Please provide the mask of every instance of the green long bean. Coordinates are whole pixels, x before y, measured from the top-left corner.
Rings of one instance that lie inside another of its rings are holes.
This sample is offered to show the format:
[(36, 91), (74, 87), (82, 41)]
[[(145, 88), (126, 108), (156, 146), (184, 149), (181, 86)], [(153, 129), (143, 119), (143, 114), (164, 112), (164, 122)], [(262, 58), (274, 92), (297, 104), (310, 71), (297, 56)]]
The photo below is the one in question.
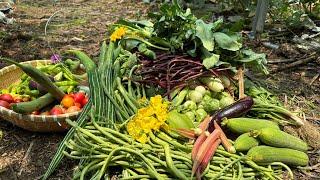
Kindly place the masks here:
[(116, 78), (117, 86), (117, 87), (119, 91), (122, 95), (125, 100), (130, 108), (135, 112), (137, 112), (137, 110), (138, 110), (136, 105), (132, 101), (129, 97), (129, 96), (125, 89), (121, 83), (121, 79), (118, 77)]
[(157, 137), (158, 137), (163, 140), (170, 144), (171, 144), (177, 148), (185, 151), (191, 152), (189, 148), (188, 148), (184, 145), (181, 144), (169, 136), (163, 132), (159, 132), (157, 135)]
[(241, 180), (243, 178), (243, 174), (241, 164), (238, 160), (237, 164), (238, 166), (238, 175), (237, 180)]
[(93, 161), (86, 166), (85, 167), (81, 172), (80, 179), (80, 180), (84, 180), (85, 176), (85, 175), (88, 171), (90, 167), (91, 167), (99, 162), (99, 160), (94, 160), (96, 161)]
[(167, 166), (173, 175), (174, 175), (180, 179), (182, 179), (186, 180), (188, 178), (182, 173), (174, 166), (173, 161), (171, 155), (170, 148), (169, 144), (159, 139), (152, 133), (150, 133), (150, 138), (156, 143), (163, 146), (166, 159)]
[(134, 154), (140, 157), (146, 164), (148, 169), (150, 170), (151, 174), (154, 178), (161, 179), (155, 168), (147, 158), (142, 154), (134, 150), (127, 148), (123, 147), (119, 147), (115, 149), (108, 155), (108, 156), (107, 160), (106, 160), (108, 164), (111, 159), (112, 155), (119, 151), (126, 151), (130, 153)]

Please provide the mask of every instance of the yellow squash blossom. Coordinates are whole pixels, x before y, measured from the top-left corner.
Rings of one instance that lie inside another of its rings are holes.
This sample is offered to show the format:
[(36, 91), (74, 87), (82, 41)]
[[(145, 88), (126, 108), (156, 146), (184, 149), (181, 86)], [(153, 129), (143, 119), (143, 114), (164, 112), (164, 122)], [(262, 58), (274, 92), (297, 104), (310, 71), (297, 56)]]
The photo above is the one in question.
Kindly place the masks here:
[(157, 131), (161, 128), (165, 127), (167, 126), (165, 122), (167, 118), (168, 110), (169, 103), (163, 100), (161, 96), (157, 94), (157, 96), (152, 97), (151, 96), (149, 105), (145, 107), (139, 109), (137, 113), (133, 119), (128, 122), (127, 127), (127, 131), (133, 138), (142, 143), (145, 143), (149, 141), (148, 133), (152, 132), (152, 130)]
[(126, 34), (127, 30), (128, 29), (124, 27), (120, 27), (118, 28), (111, 34), (110, 39), (110, 40), (114, 42), (119, 39), (120, 39)]

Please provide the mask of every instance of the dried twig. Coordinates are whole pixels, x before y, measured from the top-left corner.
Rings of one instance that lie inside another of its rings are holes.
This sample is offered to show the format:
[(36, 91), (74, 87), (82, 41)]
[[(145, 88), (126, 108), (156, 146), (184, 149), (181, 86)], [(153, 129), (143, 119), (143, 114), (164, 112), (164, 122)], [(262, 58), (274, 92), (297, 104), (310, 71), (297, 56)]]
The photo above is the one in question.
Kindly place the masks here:
[(320, 179), (320, 177), (307, 172), (303, 170), (301, 170), (302, 173), (311, 178), (316, 179)]
[(24, 144), (24, 141), (18, 136), (14, 134), (13, 133), (13, 137), (15, 137), (18, 142), (22, 144)]
[(268, 59), (268, 64), (272, 64), (283, 63), (293, 62), (297, 60), (294, 59)]
[[(23, 166), (24, 163), (27, 162), (29, 156), (32, 148), (34, 144), (34, 141), (32, 141), (29, 146), (25, 155), (22, 160), (22, 165), (20, 166)], [(24, 167), (20, 167), (20, 172), (19, 170), (18, 176), (20, 176), (22, 174), (23, 168)]]
[(319, 72), (318, 74), (317, 74), (314, 76), (309, 84), (310, 85), (312, 85), (314, 82), (315, 81), (319, 78), (320, 74)]
[(241, 99), (245, 97), (244, 90), (244, 74), (242, 66), (240, 69), (239, 67), (238, 74), (238, 78), (239, 78), (238, 82), (239, 84), (238, 83), (239, 87), (239, 99)]
[(310, 54), (309, 57), (296, 61), (287, 65), (281, 67), (273, 71), (273, 73), (278, 72), (282, 70), (283, 70), (295, 67), (299, 65), (301, 65), (312, 61), (316, 59), (317, 56), (317, 52), (314, 52)]

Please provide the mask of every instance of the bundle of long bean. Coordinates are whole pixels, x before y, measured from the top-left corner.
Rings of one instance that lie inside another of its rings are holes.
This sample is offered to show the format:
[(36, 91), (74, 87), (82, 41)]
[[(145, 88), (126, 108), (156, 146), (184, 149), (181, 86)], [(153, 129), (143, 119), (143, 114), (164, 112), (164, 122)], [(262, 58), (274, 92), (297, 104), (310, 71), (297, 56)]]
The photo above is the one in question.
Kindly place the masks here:
[(219, 74), (223, 73), (229, 68), (218, 68), (206, 69), (199, 59), (188, 56), (183, 56), (163, 54), (158, 56), (156, 60), (150, 61), (152, 60), (141, 60), (141, 65), (136, 71), (136, 75), (142, 76), (142, 80), (137, 80), (140, 82), (153, 85), (156, 84), (163, 88), (166, 88), (168, 92), (173, 89), (177, 86), (184, 86), (187, 82), (198, 79), (200, 77), (204, 76), (213, 75), (217, 76)]
[[(105, 88), (109, 92), (109, 96), (113, 97), (113, 90), (108, 86), (109, 82), (113, 82), (113, 71), (112, 66), (114, 58), (112, 54), (114, 49), (113, 44), (109, 46), (108, 52), (106, 55), (107, 49), (105, 42), (101, 47), (101, 52), (100, 61), (101, 67), (98, 68), (94, 62), (86, 54), (82, 52), (77, 50), (72, 50), (68, 52), (75, 54), (85, 67), (87, 71), (90, 90), (90, 98), (89, 102), (84, 108), (77, 120), (77, 124), (80, 126), (83, 126), (88, 118), (89, 112), (94, 111), (98, 118), (99, 123), (106, 127), (115, 128), (115, 109), (114, 105), (105, 93), (104, 90)], [(43, 179), (47, 179), (50, 175), (55, 169), (61, 161), (64, 156), (62, 152), (64, 151), (66, 147), (64, 143), (68, 141), (74, 137), (75, 130), (72, 128), (65, 137), (62, 142), (59, 146), (57, 152), (53, 158), (51, 162), (47, 171), (43, 177)], [(79, 163), (82, 164), (83, 162)]]
[[(176, 139), (168, 132), (159, 131), (158, 133), (150, 133), (150, 141), (145, 144), (140, 143), (136, 141), (124, 131), (116, 131), (106, 127), (102, 127), (95, 122), (96, 117), (93, 114), (91, 118), (92, 121), (82, 128), (75, 123), (70, 121), (69, 122), (76, 130), (75, 138), (65, 143), (69, 150), (62, 152), (68, 157), (74, 159), (79, 159), (86, 162), (84, 165), (79, 167), (74, 175), (74, 179), (87, 179), (91, 178), (100, 179), (103, 177), (110, 177), (115, 174), (121, 179), (189, 179), (191, 176), (192, 165), (191, 154), (192, 144)], [(266, 167), (260, 166), (251, 161), (241, 154), (232, 154), (225, 151), (221, 145), (217, 150), (206, 169), (202, 175), (202, 179), (254, 179), (258, 178), (267, 179), (279, 179), (282, 174), (282, 167), (278, 165)], [(112, 168), (117, 166), (118, 174), (110, 171), (116, 169)]]

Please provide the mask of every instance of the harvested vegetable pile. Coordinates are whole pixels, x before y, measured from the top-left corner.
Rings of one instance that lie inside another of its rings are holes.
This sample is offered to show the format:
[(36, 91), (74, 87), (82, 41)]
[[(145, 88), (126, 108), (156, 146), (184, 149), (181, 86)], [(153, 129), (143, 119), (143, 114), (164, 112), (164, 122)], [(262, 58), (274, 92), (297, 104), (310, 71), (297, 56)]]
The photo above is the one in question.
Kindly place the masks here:
[(128, 179), (205, 179), (284, 179), (286, 171), (290, 179), (294, 179), (290, 168), (307, 166), (309, 161), (307, 153), (308, 145), (303, 141), (283, 131), (282, 127), (286, 125), (303, 126), (303, 122), (299, 117), (283, 107), (278, 101), (261, 89), (254, 86), (245, 86), (252, 89), (243, 93), (243, 78), (237, 69), (250, 68), (266, 74), (265, 55), (255, 53), (250, 50), (242, 48), (241, 37), (236, 33), (223, 28), (222, 20), (219, 19), (213, 23), (207, 23), (195, 17), (189, 9), (185, 11), (176, 3), (162, 5), (160, 12), (151, 15), (153, 21), (120, 21), (114, 24), (108, 47), (103, 41), (97, 65), (83, 52), (76, 50), (68, 51), (79, 59), (85, 67), (88, 74), (90, 93), (90, 99), (83, 109), (77, 121), (66, 120), (72, 127), (61, 144), (43, 179), (47, 179), (59, 164), (63, 157), (79, 160), (79, 165), (73, 175), (73, 179), (107, 179), (111, 178)]

